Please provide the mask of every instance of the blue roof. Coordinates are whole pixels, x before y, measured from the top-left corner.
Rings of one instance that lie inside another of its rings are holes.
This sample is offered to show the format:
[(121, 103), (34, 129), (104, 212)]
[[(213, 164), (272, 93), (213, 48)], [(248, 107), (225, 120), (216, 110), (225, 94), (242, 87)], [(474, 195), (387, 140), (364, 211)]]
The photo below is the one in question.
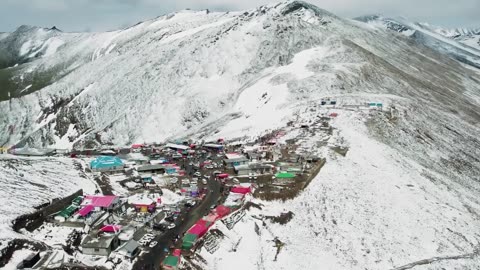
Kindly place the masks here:
[(94, 159), (96, 160), (91, 161), (90, 166), (93, 169), (103, 169), (108, 168), (119, 167), (123, 166), (123, 163), (121, 159), (117, 157), (113, 156), (101, 156)]

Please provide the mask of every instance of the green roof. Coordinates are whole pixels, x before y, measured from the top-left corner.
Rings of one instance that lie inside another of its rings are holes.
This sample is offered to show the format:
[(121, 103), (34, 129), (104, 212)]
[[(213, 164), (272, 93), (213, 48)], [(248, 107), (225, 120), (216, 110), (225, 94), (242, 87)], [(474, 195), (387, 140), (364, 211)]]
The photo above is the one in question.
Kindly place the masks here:
[(185, 242), (185, 240), (182, 244), (182, 249), (186, 250), (192, 248), (193, 246), (193, 242)]
[(67, 218), (73, 215), (73, 214), (78, 208), (78, 207), (74, 205), (71, 205), (69, 206), (60, 212), (58, 215), (61, 216), (65, 218)]
[(168, 256), (164, 259), (163, 264), (164, 265), (172, 266), (176, 266), (178, 264), (179, 260), (179, 258), (175, 256), (170, 256), (172, 255)]
[(196, 241), (197, 239), (197, 235), (188, 233), (184, 236), (183, 241), (184, 242), (188, 242), (192, 243)]
[(279, 179), (286, 178), (294, 178), (295, 176), (295, 174), (294, 173), (284, 172), (279, 172), (281, 173), (278, 173), (274, 176), (277, 178), (281, 178)]
[(80, 205), (83, 200), (83, 196), (80, 196), (76, 197), (74, 200), (73, 198), (72, 204)]

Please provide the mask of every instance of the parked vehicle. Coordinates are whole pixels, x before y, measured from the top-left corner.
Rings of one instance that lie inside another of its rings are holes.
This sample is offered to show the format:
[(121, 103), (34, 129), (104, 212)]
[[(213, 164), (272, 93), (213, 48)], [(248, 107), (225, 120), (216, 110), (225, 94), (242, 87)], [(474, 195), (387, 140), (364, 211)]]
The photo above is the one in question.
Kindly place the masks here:
[(165, 221), (172, 222), (174, 222), (176, 218), (175, 217), (174, 215), (169, 215), (171, 216), (167, 216), (165, 219)]
[(172, 229), (176, 227), (177, 226), (173, 223), (169, 224), (167, 227), (168, 229)]
[(187, 207), (192, 207), (196, 205), (196, 202), (192, 200), (190, 200), (186, 202), (185, 205)]
[(153, 227), (153, 229), (158, 230), (164, 232), (162, 231), (166, 231), (167, 228), (166, 227), (164, 224), (154, 224)]
[(151, 248), (155, 247), (158, 243), (157, 241), (154, 241), (150, 243), (149, 246)]
[(206, 179), (202, 179), (202, 182), (205, 186), (207, 184), (207, 180)]

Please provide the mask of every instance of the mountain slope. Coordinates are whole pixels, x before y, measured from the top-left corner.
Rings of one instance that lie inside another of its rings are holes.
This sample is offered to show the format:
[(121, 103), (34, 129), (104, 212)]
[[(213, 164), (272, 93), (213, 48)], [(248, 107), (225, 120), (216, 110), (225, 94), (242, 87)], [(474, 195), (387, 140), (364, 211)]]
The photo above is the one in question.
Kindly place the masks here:
[[(203, 131), (210, 134), (229, 122), (238, 130), (230, 135), (246, 135), (249, 129), (265, 130), (280, 125), (281, 115), (271, 120), (266, 114), (258, 113), (266, 105), (271, 112), (280, 112), (279, 106), (288, 104), (287, 108), (320, 95), (361, 91), (401, 95), (412, 94), (421, 99), (454, 105), (443, 97), (445, 91), (469, 105), (473, 103), (464, 94), (478, 82), (478, 75), (443, 56), (410, 43), (408, 39), (373, 31), (362, 25), (341, 19), (325, 11), (301, 2), (292, 2), (287, 4), (273, 5), (242, 13), (215, 13), (187, 11), (168, 15), (121, 31), (93, 34), (63, 34), (59, 36), (64, 43), (55, 54), (45, 56), (19, 66), (21, 76), (63, 65), (59, 80), (34, 93), (0, 103), (2, 125), (9, 128), (0, 131), (0, 137), (6, 146), (19, 142), (35, 145), (55, 145), (65, 147), (77, 142), (125, 144), (136, 141), (160, 141), (172, 135), (179, 136), (188, 131)], [(288, 67), (296, 54), (307, 49), (313, 49), (308, 70), (305, 74), (293, 74)], [(266, 94), (283, 93), (274, 103), (263, 105), (262, 95)], [(242, 103), (252, 99), (256, 100), (248, 110)], [(465, 106), (471, 117), (478, 117), (474, 109)], [(442, 73), (452, 75), (438, 77)]]
[(440, 28), (432, 27), (427, 24), (413, 23), (401, 18), (392, 19), (377, 15), (370, 16), (357, 17), (356, 20), (364, 22), (374, 27), (384, 28), (398, 32), (410, 37), (418, 44), (426, 46), (443, 54), (448, 55), (459, 61), (476, 68), (480, 68), (480, 41), (478, 35), (478, 31), (472, 30), (459, 32), (458, 30), (448, 31)]

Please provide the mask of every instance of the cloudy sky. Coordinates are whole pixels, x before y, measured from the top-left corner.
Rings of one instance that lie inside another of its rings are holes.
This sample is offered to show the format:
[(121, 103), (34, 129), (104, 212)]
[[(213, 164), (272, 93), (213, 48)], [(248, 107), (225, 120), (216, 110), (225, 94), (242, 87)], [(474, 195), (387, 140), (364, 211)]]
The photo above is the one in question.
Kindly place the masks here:
[[(187, 8), (194, 9), (206, 9), (222, 11), (250, 9), (262, 4), (279, 1), (271, 0), (0, 0), (0, 31), (12, 31), (20, 25), (25, 24), (48, 27), (55, 26), (65, 31), (99, 31), (112, 30), (128, 26), (144, 20), (156, 17), (173, 11)], [(403, 16), (415, 21), (427, 22), (441, 26), (454, 27), (466, 26), (471, 27), (480, 27), (480, 0), (338, 0), (310, 0), (310, 2), (339, 15), (345, 17), (352, 17), (369, 14), (383, 14), (389, 16)]]

